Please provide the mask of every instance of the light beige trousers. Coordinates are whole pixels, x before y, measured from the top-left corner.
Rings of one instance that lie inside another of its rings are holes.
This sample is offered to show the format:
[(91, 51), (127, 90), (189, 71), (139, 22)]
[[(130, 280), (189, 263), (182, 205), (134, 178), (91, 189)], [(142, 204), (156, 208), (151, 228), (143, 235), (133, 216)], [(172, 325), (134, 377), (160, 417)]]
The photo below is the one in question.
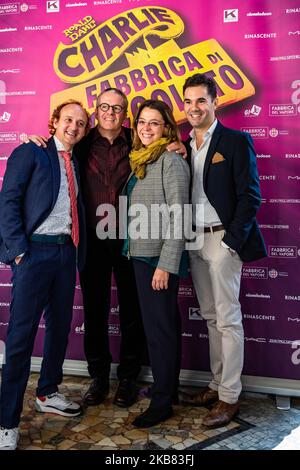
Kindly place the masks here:
[(198, 250), (189, 251), (192, 278), (200, 307), (201, 315), (207, 322), (209, 340), (210, 362), (212, 377), (209, 387), (219, 392), (219, 399), (228, 403), (235, 403), (238, 399), (242, 388), (241, 383), (241, 378), (244, 356), (244, 334), (243, 330), (241, 308), (239, 300), (239, 296), (241, 277), (242, 262), (237, 254), (220, 245), (224, 235), (224, 231), (205, 233), (203, 247)]

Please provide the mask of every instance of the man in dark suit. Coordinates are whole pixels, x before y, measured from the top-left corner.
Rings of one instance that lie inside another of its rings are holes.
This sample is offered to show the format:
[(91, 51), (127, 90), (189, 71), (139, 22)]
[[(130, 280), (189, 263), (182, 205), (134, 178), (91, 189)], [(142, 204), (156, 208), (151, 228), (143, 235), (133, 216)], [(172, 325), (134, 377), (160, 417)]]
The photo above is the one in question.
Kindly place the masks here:
[(241, 310), (239, 300), (242, 262), (256, 260), (266, 256), (266, 249), (255, 217), (261, 201), (256, 161), (256, 156), (251, 136), (246, 133), (226, 128), (216, 119), (215, 112), (217, 105), (217, 90), (215, 81), (202, 74), (196, 74), (186, 80), (183, 88), (184, 98), (184, 109), (188, 120), (193, 128), (186, 143), (189, 161), (192, 171), (192, 185), (191, 192), (193, 207), (193, 225), (196, 232), (204, 232), (202, 246), (189, 252), (190, 258), (191, 272), (202, 316), (207, 321), (212, 379), (207, 388), (193, 397), (184, 396), (183, 401), (200, 406), (214, 403), (213, 408), (203, 420), (205, 426), (221, 426), (229, 422), (239, 410), (239, 396), (242, 388), (241, 375), (243, 366), (244, 338)]
[(53, 112), (49, 125), (50, 132), (53, 136), (49, 141), (46, 149), (40, 148), (34, 144), (22, 145), (15, 149), (8, 160), (0, 197), (0, 261), (11, 265), (13, 275), (12, 299), (10, 307), (10, 317), (6, 343), (5, 363), (2, 372), (0, 418), (0, 450), (15, 449), (18, 441), (18, 428), (23, 405), (23, 399), (30, 370), (30, 360), (40, 319), (44, 309), (46, 322), (43, 359), (35, 404), (37, 411), (55, 413), (64, 416), (76, 416), (81, 413), (81, 407), (58, 393), (58, 386), (62, 381), (62, 368), (70, 329), (76, 276), (76, 257), (79, 270), (84, 265), (85, 247), (85, 232), (83, 208), (79, 186), (79, 171), (72, 149), (89, 130), (89, 115), (79, 102), (71, 100), (57, 107)]

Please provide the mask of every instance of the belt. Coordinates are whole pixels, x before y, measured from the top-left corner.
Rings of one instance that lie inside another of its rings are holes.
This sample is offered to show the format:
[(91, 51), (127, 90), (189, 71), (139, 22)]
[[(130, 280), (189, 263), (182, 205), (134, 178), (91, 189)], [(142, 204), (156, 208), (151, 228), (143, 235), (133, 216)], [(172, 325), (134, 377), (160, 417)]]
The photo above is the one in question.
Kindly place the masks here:
[[(225, 230), (223, 225), (222, 224), (220, 225), (212, 226), (208, 227), (204, 227), (203, 231), (205, 232), (203, 233), (213, 233), (218, 231)], [(193, 225), (193, 231), (197, 231), (197, 229), (201, 231), (203, 229), (199, 227), (197, 227)]]
[(70, 235), (66, 234), (51, 235), (41, 234), (34, 234), (30, 236), (30, 240), (34, 242), (36, 242), (48, 244), (56, 244), (60, 245), (65, 244), (71, 242), (72, 239)]
[(224, 230), (224, 226), (221, 224), (222, 225), (218, 225), (209, 227), (204, 227), (204, 233), (208, 233), (209, 232), (213, 233), (219, 231)]

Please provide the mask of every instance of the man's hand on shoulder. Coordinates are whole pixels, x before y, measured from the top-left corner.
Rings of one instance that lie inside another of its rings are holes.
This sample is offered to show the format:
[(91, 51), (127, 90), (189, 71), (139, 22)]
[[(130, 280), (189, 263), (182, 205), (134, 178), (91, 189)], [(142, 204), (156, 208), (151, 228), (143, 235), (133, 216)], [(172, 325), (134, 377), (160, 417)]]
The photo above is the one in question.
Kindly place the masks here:
[(37, 146), (45, 148), (47, 147), (48, 138), (44, 136), (36, 135), (32, 135), (22, 134), (20, 137), (21, 142), (24, 143), (34, 142)]
[(167, 150), (170, 152), (175, 152), (179, 154), (185, 159), (187, 158), (187, 153), (185, 145), (180, 141), (181, 142), (176, 142), (178, 141), (170, 143), (167, 147)]

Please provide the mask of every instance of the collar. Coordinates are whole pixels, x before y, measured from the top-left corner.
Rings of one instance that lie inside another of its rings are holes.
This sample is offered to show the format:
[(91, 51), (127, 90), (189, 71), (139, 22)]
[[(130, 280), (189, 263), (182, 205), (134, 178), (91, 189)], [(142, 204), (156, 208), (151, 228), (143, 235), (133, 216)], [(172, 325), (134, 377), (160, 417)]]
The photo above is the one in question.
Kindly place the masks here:
[[(206, 132), (203, 137), (205, 140), (207, 137), (211, 137), (218, 123), (218, 121), (219, 120), (215, 119), (211, 126), (209, 128)], [(192, 129), (189, 135), (190, 135), (191, 139), (194, 140), (195, 140), (195, 131), (196, 130)]]
[[(98, 129), (98, 127), (93, 128), (95, 129), (94, 134), (92, 140), (94, 142), (98, 140), (99, 139), (103, 141), (108, 141), (108, 139), (106, 137), (102, 136)], [(125, 132), (123, 125), (119, 134), (114, 140), (115, 143), (116, 141), (116, 140), (120, 138), (126, 142), (127, 142), (127, 140)]]
[[(58, 152), (61, 151), (66, 151), (63, 144), (61, 142), (55, 135), (53, 137), (56, 148)], [(69, 151), (71, 152), (71, 157), (73, 154), (73, 150)]]

